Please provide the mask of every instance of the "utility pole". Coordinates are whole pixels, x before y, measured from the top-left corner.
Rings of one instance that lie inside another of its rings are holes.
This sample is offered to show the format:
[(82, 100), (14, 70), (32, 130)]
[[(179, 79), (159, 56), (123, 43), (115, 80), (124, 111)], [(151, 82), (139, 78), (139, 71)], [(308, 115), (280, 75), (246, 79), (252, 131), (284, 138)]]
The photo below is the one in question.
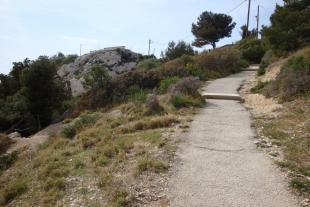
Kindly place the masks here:
[(80, 55), (81, 57), (82, 49), (82, 44), (80, 44)]
[(148, 49), (148, 56), (150, 56), (150, 52), (151, 46), (152, 41), (150, 39), (148, 43), (149, 44)]
[(246, 30), (246, 38), (248, 36), (249, 30), (249, 22), (250, 14), (251, 4), (251, 0), (249, 0), (248, 9), (247, 21)]
[(260, 5), (258, 5), (258, 12), (256, 17), (257, 21), (257, 30), (256, 28), (257, 35), (256, 33), (257, 36), (257, 40), (259, 37), (259, 25), (260, 11)]

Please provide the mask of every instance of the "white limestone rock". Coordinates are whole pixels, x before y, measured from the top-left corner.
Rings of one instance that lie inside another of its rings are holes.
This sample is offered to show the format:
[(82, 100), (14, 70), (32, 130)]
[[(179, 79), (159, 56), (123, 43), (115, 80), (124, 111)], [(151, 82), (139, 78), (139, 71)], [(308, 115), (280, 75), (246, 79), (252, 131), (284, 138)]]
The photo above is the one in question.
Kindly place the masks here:
[(107, 68), (110, 75), (113, 76), (121, 74), (136, 69), (138, 63), (142, 56), (129, 50), (125, 49), (125, 47), (114, 47), (112, 48), (106, 48), (102, 50), (93, 51), (78, 58), (72, 63), (63, 65), (58, 69), (57, 73), (60, 78), (65, 81), (70, 89), (73, 96), (78, 96), (87, 91), (84, 87), (82, 83), (84, 79), (83, 78), (90, 70), (91, 66), (96, 64), (101, 65)]

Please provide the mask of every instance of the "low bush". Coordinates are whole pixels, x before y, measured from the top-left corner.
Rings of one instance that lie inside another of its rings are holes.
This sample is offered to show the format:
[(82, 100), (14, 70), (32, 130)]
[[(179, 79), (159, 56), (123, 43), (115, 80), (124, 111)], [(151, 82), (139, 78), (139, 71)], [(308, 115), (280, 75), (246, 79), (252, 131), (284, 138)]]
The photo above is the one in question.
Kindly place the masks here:
[(119, 149), (117, 148), (118, 147), (112, 144), (107, 144), (103, 150), (104, 157), (105, 156), (108, 158), (112, 158), (116, 156), (119, 152)]
[(180, 94), (178, 95), (172, 95), (171, 99), (170, 101), (173, 106), (178, 109), (184, 107), (191, 107), (189, 106), (196, 107), (202, 107), (204, 105), (205, 101), (202, 97), (198, 96), (194, 97), (189, 95)]
[(9, 185), (5, 187), (3, 193), (3, 197), (1, 203), (5, 205), (6, 204), (7, 204), (17, 197), (26, 192), (27, 188), (27, 184), (26, 180), (19, 178), (21, 179), (16, 180)]
[(3, 152), (4, 154), (9, 147), (11, 147), (9, 146), (15, 142), (7, 136), (7, 135), (0, 133), (0, 156)]
[(84, 162), (79, 159), (75, 161), (74, 166), (75, 169), (82, 169), (86, 167), (84, 166), (86, 166)]
[(180, 78), (176, 76), (172, 76), (174, 77), (168, 77), (162, 80), (161, 81), (159, 85), (159, 92), (163, 94), (167, 92), (168, 88), (172, 85), (176, 83), (180, 80)]
[(256, 64), (260, 63), (266, 51), (266, 47), (265, 47), (263, 42), (264, 41), (253, 38), (247, 38), (242, 40), (237, 43), (237, 48), (241, 51), (242, 55), (243, 58), (251, 63), (256, 63)]
[(111, 197), (110, 199), (109, 206), (122, 207), (126, 207), (131, 206), (131, 205), (133, 202), (133, 197), (129, 196), (127, 192), (125, 190), (117, 188), (117, 189), (112, 192), (110, 196)]
[(237, 72), (240, 70), (242, 63), (242, 57), (240, 51), (236, 49), (232, 48), (219, 48), (221, 49), (217, 49), (210, 52), (204, 52), (198, 55), (193, 58), (195, 63), (205, 74), (205, 78), (215, 78)]
[(65, 190), (66, 186), (65, 179), (61, 178), (49, 178), (45, 181), (44, 190), (46, 191), (50, 191), (51, 189), (60, 190)]
[(147, 112), (147, 114), (153, 114), (160, 113), (164, 110), (163, 107), (160, 106), (159, 101), (156, 94), (151, 94), (148, 98), (146, 102)]
[(62, 133), (66, 138), (70, 138), (70, 139), (74, 137), (76, 134), (76, 128), (74, 126), (70, 125), (65, 127), (64, 127), (62, 131)]
[(205, 80), (205, 74), (201, 68), (194, 64), (193, 64), (190, 63), (186, 65), (186, 69), (189, 70), (190, 75), (196, 77), (197, 77), (201, 80)]
[(310, 181), (308, 179), (304, 178), (295, 178), (291, 180), (290, 183), (291, 186), (300, 190), (300, 191), (305, 193), (309, 195), (310, 193)]
[(255, 87), (251, 88), (251, 92), (254, 93), (259, 93), (263, 90), (266, 85), (268, 85), (268, 82), (263, 82), (259, 81)]
[(173, 94), (185, 94), (195, 96), (199, 95), (198, 94), (198, 89), (202, 86), (202, 82), (198, 79), (194, 77), (187, 77), (180, 80), (170, 88), (169, 92)]
[(18, 156), (18, 152), (16, 151), (13, 152), (9, 154), (6, 154), (0, 155), (0, 176), (3, 171), (8, 169), (16, 160)]
[(270, 82), (263, 90), (262, 93), (268, 97), (277, 97), (281, 99), (279, 100), (286, 101), (290, 101), (294, 97), (301, 95), (305, 95), (310, 93), (310, 58), (306, 58), (302, 56), (299, 56), (290, 58), (288, 62), (282, 69), (276, 80)]
[(257, 72), (257, 75), (260, 76), (264, 75), (266, 73), (266, 69), (268, 65), (262, 64), (260, 64), (259, 69)]
[(156, 68), (159, 68), (161, 66), (161, 62), (158, 60), (154, 58), (148, 58), (150, 59), (146, 59), (140, 62), (139, 61), (138, 67), (137, 65), (138, 70), (148, 70)]
[(136, 85), (132, 85), (134, 86), (129, 87), (127, 91), (128, 100), (135, 102), (139, 102), (144, 103), (146, 101), (147, 97), (148, 94), (146, 90), (141, 89), (139, 86)]
[(77, 134), (78, 130), (85, 126), (89, 124), (95, 123), (99, 118), (99, 113), (95, 112), (96, 113), (92, 113), (88, 112), (81, 115), (77, 118), (72, 121), (73, 122), (67, 125), (69, 126), (64, 127), (62, 131), (62, 134), (67, 138), (72, 138)]
[(179, 123), (179, 121), (176, 117), (167, 115), (168, 116), (155, 117), (157, 118), (142, 120), (129, 125), (122, 128), (121, 127), (121, 132), (123, 133), (127, 133), (144, 130), (155, 129), (159, 128), (168, 127), (175, 123)]
[(149, 159), (143, 159), (139, 161), (138, 164), (137, 169), (138, 167), (138, 172), (141, 173), (145, 171), (151, 171), (157, 173), (161, 173), (166, 171), (167, 169), (168, 171), (168, 165), (160, 161)]

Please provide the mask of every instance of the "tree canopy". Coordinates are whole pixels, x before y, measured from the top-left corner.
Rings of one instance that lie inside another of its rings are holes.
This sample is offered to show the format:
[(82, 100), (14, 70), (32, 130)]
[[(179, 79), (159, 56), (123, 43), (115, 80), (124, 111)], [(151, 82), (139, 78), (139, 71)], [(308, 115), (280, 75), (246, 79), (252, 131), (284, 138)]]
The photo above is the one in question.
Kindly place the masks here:
[(184, 41), (180, 41), (177, 43), (176, 43), (173, 41), (172, 41), (168, 43), (168, 47), (164, 53), (163, 56), (163, 58), (168, 60), (172, 60), (176, 58), (180, 57), (184, 55), (194, 55), (195, 53), (195, 52), (192, 46)]
[(258, 30), (257, 32), (256, 29), (248, 30), (247, 32), (247, 27), (246, 25), (242, 25), (240, 29), (241, 29), (240, 36), (241, 34), (242, 39), (246, 39), (247, 37), (251, 38), (255, 38), (257, 34)]
[(214, 48), (216, 47), (216, 43), (221, 39), (225, 37), (230, 37), (233, 30), (236, 24), (236, 23), (233, 22), (232, 17), (225, 14), (216, 13), (212, 13), (212, 12), (208, 11), (204, 12), (200, 15), (196, 24), (194, 22), (192, 25), (192, 32), (193, 34), (196, 38), (193, 44), (194, 46), (201, 47), (210, 44)]
[(287, 5), (281, 6), (277, 5), (275, 12), (270, 18), (271, 22), (271, 27), (263, 27), (262, 34), (265, 39), (269, 42), (272, 48), (278, 51), (291, 51), (296, 49), (304, 45), (309, 44), (310, 40), (310, 10), (309, 8), (310, 4), (310, 0), (303, 0), (299, 1), (291, 1)]
[(41, 56), (29, 66), (29, 68), (23, 72), (22, 77), (22, 84), (24, 93), (29, 103), (29, 111), (37, 120), (38, 127), (45, 126), (50, 123), (52, 117), (52, 113), (54, 109), (60, 106), (65, 97), (64, 85), (59, 81), (55, 78), (56, 74), (56, 67), (46, 56)]

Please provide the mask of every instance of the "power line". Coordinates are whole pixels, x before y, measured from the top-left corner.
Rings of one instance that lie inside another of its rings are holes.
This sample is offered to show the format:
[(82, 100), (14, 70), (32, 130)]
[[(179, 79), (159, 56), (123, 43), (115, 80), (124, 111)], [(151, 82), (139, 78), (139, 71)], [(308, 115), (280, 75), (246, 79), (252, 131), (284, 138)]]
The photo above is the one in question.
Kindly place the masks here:
[(227, 12), (229, 14), (236, 10), (237, 9), (248, 0), (245, 0), (240, 3), (235, 7)]

